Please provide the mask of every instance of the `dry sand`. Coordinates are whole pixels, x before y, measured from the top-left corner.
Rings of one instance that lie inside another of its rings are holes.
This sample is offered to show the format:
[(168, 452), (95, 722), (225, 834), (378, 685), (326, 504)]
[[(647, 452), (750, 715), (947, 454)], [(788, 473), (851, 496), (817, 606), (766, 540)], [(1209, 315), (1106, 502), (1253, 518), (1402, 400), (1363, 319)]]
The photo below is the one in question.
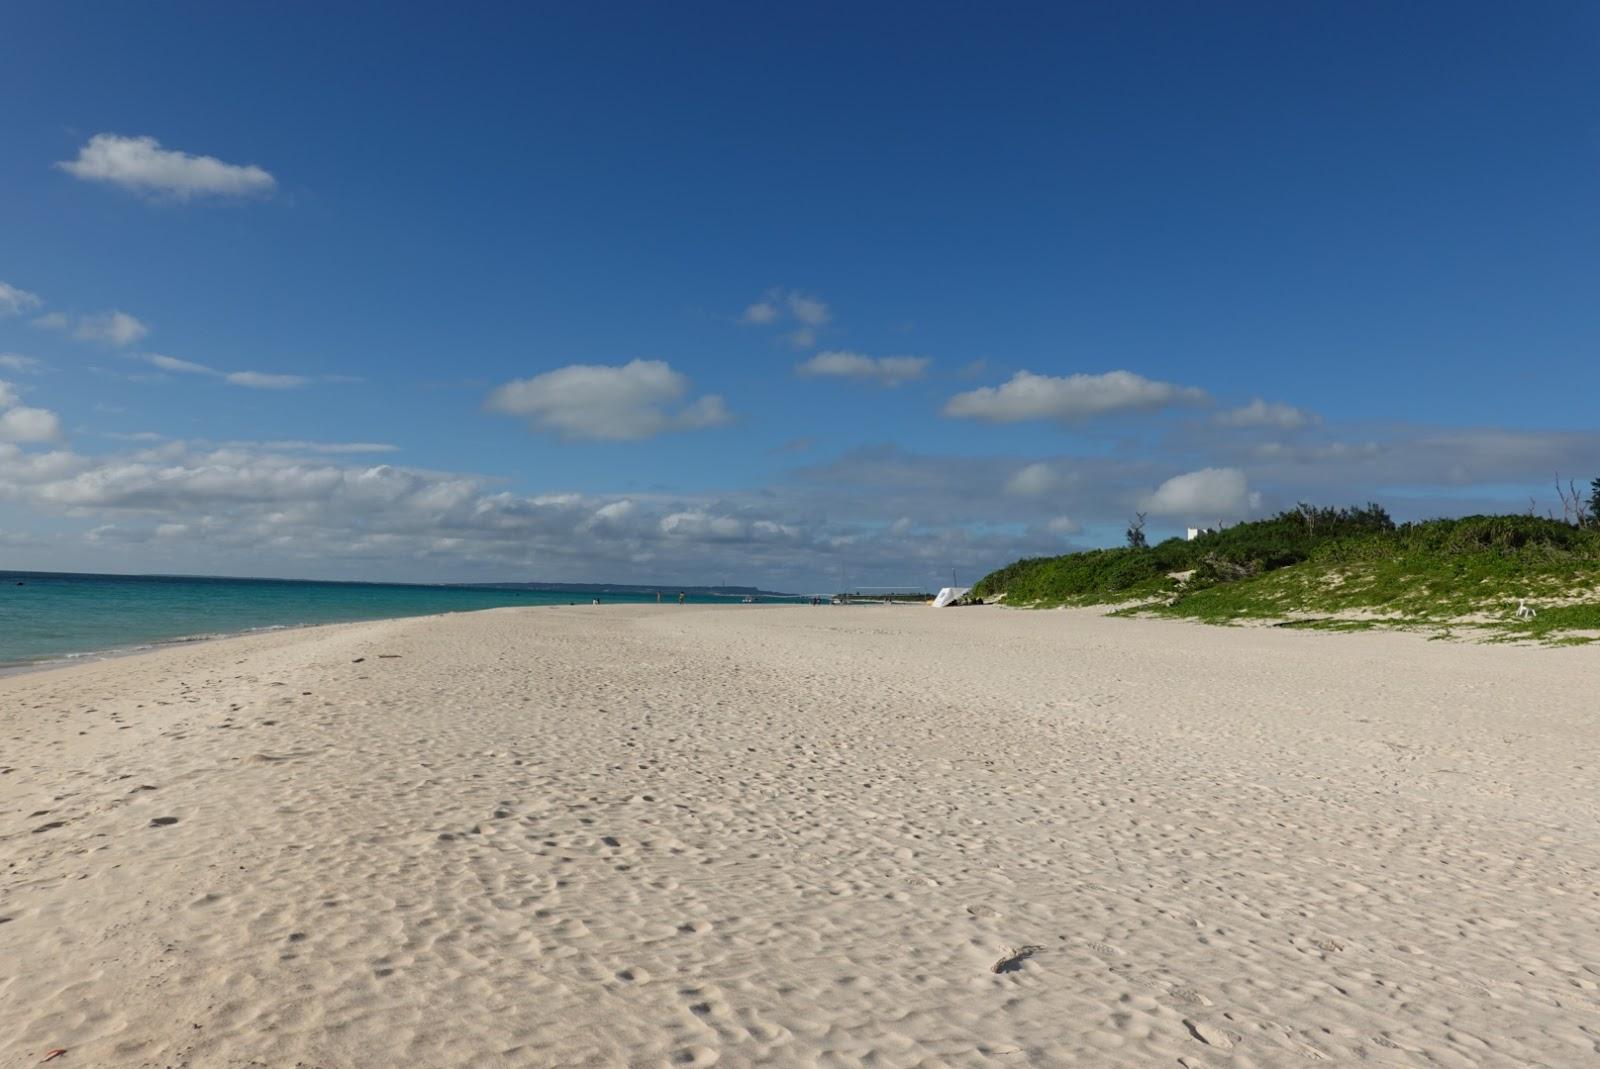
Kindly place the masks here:
[(509, 610), (268, 634), (0, 680), (0, 1067), (31, 1065), (65, 1047), (55, 1066), (340, 1067), (703, 1065), (1295, 1066), (1314, 1061), (1414, 1067), (1595, 1065), (1600, 1043), (1600, 661), (1591, 650), (1459, 646), (1402, 635), (1325, 635), (990, 609), (578, 607)]

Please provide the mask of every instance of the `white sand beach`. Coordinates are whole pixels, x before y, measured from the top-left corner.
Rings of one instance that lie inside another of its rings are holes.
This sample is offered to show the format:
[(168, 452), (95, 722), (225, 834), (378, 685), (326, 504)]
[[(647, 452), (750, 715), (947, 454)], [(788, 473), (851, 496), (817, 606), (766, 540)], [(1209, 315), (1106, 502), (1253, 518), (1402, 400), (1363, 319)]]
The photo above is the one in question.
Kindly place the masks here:
[(264, 634), (0, 679), (0, 1064), (109, 1067), (886, 1066), (1294, 1066), (1319, 1061), (1394, 1067), (1581, 1066), (1600, 1056), (1600, 662), (1593, 650), (1467, 646), (1399, 634), (1330, 635), (993, 609), (585, 606), (505, 610)]

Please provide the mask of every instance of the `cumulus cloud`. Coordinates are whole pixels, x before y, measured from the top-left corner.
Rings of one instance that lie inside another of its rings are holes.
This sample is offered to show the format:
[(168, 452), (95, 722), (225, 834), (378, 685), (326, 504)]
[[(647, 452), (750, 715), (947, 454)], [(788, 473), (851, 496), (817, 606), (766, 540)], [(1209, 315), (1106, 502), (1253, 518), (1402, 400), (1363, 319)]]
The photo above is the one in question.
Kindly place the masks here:
[(0, 317), (17, 315), (37, 307), (43, 303), (41, 297), (0, 280)]
[(1021, 370), (1000, 387), (985, 387), (955, 395), (947, 402), (944, 412), (948, 416), (1004, 423), (1039, 420), (1073, 422), (1121, 411), (1157, 409), (1174, 405), (1203, 403), (1208, 397), (1201, 389), (1152, 380), (1123, 369), (1096, 375), (1079, 374), (1063, 377), (1044, 376)]
[(16, 353), (5, 352), (0, 354), (0, 368), (21, 373), (35, 373), (44, 369), (46, 365), (39, 359)]
[(741, 324), (768, 326), (786, 322), (794, 328), (785, 335), (785, 339), (796, 348), (809, 348), (816, 343), (817, 331), (832, 320), (831, 310), (825, 301), (800, 291), (774, 286), (760, 300), (747, 306), (739, 320)]
[(268, 373), (253, 371), (226, 372), (203, 364), (157, 353), (142, 354), (145, 361), (160, 369), (177, 373), (202, 375), (217, 378), (230, 384), (253, 389), (290, 389), (302, 387), (312, 383), (312, 379), (302, 375)]
[(1207, 468), (1169, 478), (1142, 501), (1143, 510), (1156, 515), (1195, 518), (1238, 517), (1259, 508), (1261, 495), (1250, 492), (1245, 472), (1232, 468)]
[(883, 386), (892, 387), (923, 377), (931, 361), (927, 357), (904, 356), (872, 357), (848, 351), (825, 351), (817, 354), (797, 366), (797, 372), (804, 376), (827, 376), (851, 378), (874, 381)]
[(603, 495), (562, 491), (524, 495), (499, 489), (492, 478), (359, 463), (245, 442), (222, 445), (170, 441), (120, 454), (87, 456), (64, 449), (39, 454), (0, 444), (0, 508), (55, 516), (61, 528), (79, 533), (57, 539), (60, 553), (77, 553), (78, 567), (98, 560), (86, 546), (116, 546), (118, 561), (158, 569), (177, 565), (226, 572), (244, 567), (292, 574), (577, 579), (692, 582), (728, 578), (803, 592), (822, 591), (844, 562), (853, 582), (930, 583), (954, 566), (976, 573), (1014, 558), (1059, 547), (1061, 538), (1046, 531), (1047, 513), (1025, 532), (1013, 525), (971, 525), (924, 506), (881, 523), (828, 489), (840, 518), (829, 519), (820, 487), (792, 487), (785, 493)]
[(1218, 413), (1213, 420), (1219, 426), (1238, 428), (1263, 428), (1283, 430), (1295, 430), (1321, 423), (1320, 417), (1299, 408), (1281, 403), (1269, 403), (1256, 397), (1247, 405)]
[(143, 194), (185, 200), (200, 196), (233, 197), (270, 194), (276, 186), (276, 179), (260, 166), (230, 164), (210, 156), (198, 156), (163, 148), (153, 136), (130, 137), (104, 133), (95, 135), (79, 149), (77, 159), (56, 163), (58, 168), (80, 179), (108, 183)]
[[(89, 456), (56, 445), (40, 449), (0, 441), (0, 511), (13, 535), (41, 516), (52, 535), (27, 550), (30, 567), (110, 566), (353, 577), (600, 579), (660, 583), (732, 580), (803, 592), (830, 590), (844, 568), (849, 584), (934, 584), (954, 567), (975, 576), (1021, 557), (1063, 552), (1078, 535), (1091, 544), (1116, 538), (1131, 511), (1147, 511), (1173, 525), (1231, 520), (1303, 499), (1329, 503), (1381, 500), (1403, 518), (1435, 514), (1445, 507), (1523, 509), (1526, 501), (1487, 500), (1470, 489), (1520, 481), (1537, 493), (1554, 469), (1600, 454), (1600, 432), (1450, 431), (1414, 427), (1381, 442), (1304, 442), (1278, 447), (1233, 436), (1180, 470), (1165, 460), (1123, 452), (1037, 457), (916, 454), (890, 446), (865, 447), (788, 473), (772, 485), (734, 492), (595, 494), (560, 488), (513, 494), (492, 476), (428, 471), (356, 456), (383, 443), (136, 441), (123, 452)], [(1463, 486), (1459, 496), (1418, 498), (1372, 491), (1383, 482), (1398, 486)], [(83, 538), (96, 527), (105, 553), (100, 557)], [(17, 388), (6, 387), (7, 409), (21, 405)]]
[(669, 538), (689, 539), (697, 541), (733, 541), (743, 539), (746, 535), (745, 524), (735, 517), (712, 515), (700, 510), (676, 512), (663, 517), (659, 522), (660, 531)]
[(686, 403), (684, 399), (691, 385), (687, 377), (662, 361), (635, 360), (625, 365), (572, 365), (503, 385), (492, 392), (485, 405), (490, 411), (525, 418), (533, 429), (555, 433), (570, 439), (622, 441), (645, 439), (667, 431), (700, 429), (726, 423), (732, 418), (720, 395), (706, 395)]
[(0, 379), (0, 443), (40, 443), (58, 440), (61, 436), (61, 428), (58, 416), (53, 411), (21, 405), (20, 391), (12, 384)]

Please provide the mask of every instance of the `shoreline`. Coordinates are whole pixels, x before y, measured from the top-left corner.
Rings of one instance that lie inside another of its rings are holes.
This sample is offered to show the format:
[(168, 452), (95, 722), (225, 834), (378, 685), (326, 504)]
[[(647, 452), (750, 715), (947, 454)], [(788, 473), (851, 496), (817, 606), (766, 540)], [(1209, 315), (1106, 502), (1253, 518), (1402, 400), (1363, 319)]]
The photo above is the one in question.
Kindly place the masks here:
[(0, 985), (0, 1062), (32, 1064), (61, 1047), (76, 1064), (370, 1066), (996, 1064), (1200, 1065), (1360, 1059), (1398, 1049), (1427, 1064), (1565, 1064), (1599, 994), (1600, 911), (1591, 891), (1600, 872), (1600, 726), (1588, 660), (1540, 648), (1457, 646), (1366, 631), (1333, 643), (1297, 632), (1102, 618), (1098, 613), (920, 613), (867, 605), (849, 613), (613, 604), (585, 613), (512, 608), (335, 624), (210, 640), (0, 679), (0, 960), (27, 963)]

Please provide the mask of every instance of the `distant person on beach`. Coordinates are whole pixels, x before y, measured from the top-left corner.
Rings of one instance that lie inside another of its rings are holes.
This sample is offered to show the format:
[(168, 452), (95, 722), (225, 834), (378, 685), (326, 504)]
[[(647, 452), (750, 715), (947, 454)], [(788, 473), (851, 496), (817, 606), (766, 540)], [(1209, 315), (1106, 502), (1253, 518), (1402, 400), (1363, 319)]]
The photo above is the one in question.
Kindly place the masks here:
[(685, 604), (686, 598), (686, 594), (680, 590), (678, 597), (678, 603), (681, 605)]

